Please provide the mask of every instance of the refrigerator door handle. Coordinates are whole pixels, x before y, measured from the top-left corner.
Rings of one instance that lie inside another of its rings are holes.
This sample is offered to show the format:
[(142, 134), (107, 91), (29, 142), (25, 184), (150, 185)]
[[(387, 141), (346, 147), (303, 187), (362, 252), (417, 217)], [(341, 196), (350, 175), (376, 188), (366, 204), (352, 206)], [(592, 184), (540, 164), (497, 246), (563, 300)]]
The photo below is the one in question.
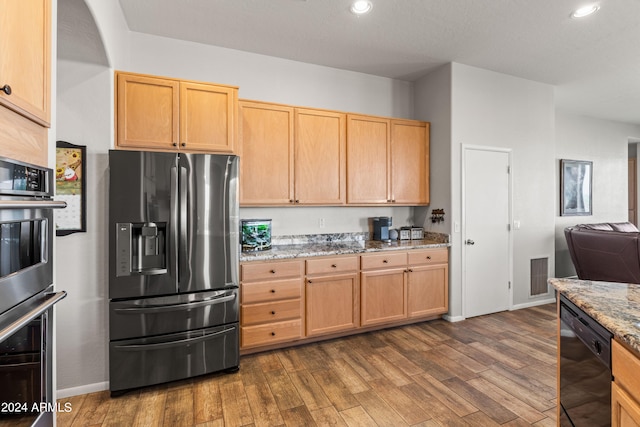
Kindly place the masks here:
[(170, 275), (175, 279), (176, 293), (177, 291), (179, 274), (178, 265), (179, 248), (178, 246), (179, 224), (179, 199), (177, 195), (178, 177), (177, 166), (172, 166), (170, 170), (170, 208), (171, 212), (170, 237), (169, 259), (170, 267)]
[(178, 207), (180, 211), (179, 230), (179, 240), (178, 245), (179, 249), (178, 256), (178, 282), (182, 282), (184, 275), (188, 268), (187, 263), (187, 253), (190, 249), (188, 243), (188, 220), (189, 210), (187, 204), (189, 201), (188, 196), (188, 184), (187, 169), (183, 166), (179, 166), (179, 171), (180, 175), (178, 181), (180, 187), (179, 192), (179, 205)]
[(143, 344), (114, 345), (114, 348), (123, 351), (137, 351), (156, 350), (168, 348), (193, 344), (211, 339), (217, 336), (226, 334), (234, 331), (237, 327), (229, 327), (220, 331), (197, 337), (164, 342), (159, 343)]
[(113, 311), (124, 314), (155, 313), (169, 311), (182, 310), (194, 308), (211, 305), (220, 304), (234, 300), (236, 297), (236, 293), (235, 293), (221, 297), (214, 297), (202, 300), (186, 303), (159, 305), (150, 305), (135, 307), (118, 308)]

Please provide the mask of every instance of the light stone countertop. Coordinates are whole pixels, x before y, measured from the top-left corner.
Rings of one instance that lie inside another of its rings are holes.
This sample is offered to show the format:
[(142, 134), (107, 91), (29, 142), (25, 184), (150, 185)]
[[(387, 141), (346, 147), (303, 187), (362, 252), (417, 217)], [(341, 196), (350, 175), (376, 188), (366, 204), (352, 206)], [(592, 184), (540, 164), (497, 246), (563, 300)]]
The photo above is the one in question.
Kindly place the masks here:
[(598, 322), (620, 340), (626, 344), (640, 355), (640, 285), (633, 284), (593, 281), (573, 279), (559, 279), (553, 278), (548, 281), (557, 290)]
[(282, 244), (274, 244), (270, 250), (250, 252), (241, 252), (240, 257), (240, 262), (275, 260), (333, 255), (360, 254), (383, 251), (425, 249), (437, 248), (450, 246), (448, 235), (437, 235), (437, 233), (425, 233), (425, 240), (399, 240), (386, 243), (378, 241), (353, 239), (347, 240), (318, 240), (310, 239), (305, 243)]

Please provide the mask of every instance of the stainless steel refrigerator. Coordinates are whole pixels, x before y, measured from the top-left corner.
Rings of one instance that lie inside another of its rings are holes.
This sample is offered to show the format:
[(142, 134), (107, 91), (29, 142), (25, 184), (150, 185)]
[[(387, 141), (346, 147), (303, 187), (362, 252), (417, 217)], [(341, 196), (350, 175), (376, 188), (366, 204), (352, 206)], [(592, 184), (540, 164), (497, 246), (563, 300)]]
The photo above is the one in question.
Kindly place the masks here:
[(229, 155), (185, 154), (113, 150), (109, 154), (109, 361), (110, 391), (114, 394), (133, 388), (171, 381), (223, 370), (236, 371), (239, 365), (238, 287), (239, 234), (238, 215), (238, 158)]

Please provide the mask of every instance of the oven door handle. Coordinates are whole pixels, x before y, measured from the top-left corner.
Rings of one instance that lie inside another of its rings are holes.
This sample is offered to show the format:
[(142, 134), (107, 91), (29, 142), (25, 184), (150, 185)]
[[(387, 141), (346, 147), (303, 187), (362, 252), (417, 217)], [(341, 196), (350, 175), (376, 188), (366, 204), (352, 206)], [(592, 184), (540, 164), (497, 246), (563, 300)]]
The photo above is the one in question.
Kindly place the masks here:
[(214, 297), (202, 300), (187, 303), (160, 305), (150, 305), (138, 307), (117, 308), (113, 311), (123, 314), (156, 313), (160, 312), (180, 310), (188, 309), (224, 303), (236, 299), (236, 294), (234, 293), (223, 297)]
[(10, 200), (4, 200), (0, 202), (0, 209), (59, 209), (67, 207), (67, 203), (63, 201), (47, 200), (34, 200), (28, 201), (22, 200), (18, 201)]
[(13, 334), (46, 311), (51, 307), (62, 299), (66, 297), (67, 293), (63, 291), (58, 292), (46, 295), (46, 300), (16, 320), (0, 331), (0, 343)]
[(197, 337), (189, 338), (166, 342), (145, 344), (136, 344), (114, 345), (114, 348), (123, 351), (137, 351), (156, 350), (169, 348), (179, 346), (194, 344), (231, 332), (237, 328), (235, 327), (224, 328), (223, 330)]

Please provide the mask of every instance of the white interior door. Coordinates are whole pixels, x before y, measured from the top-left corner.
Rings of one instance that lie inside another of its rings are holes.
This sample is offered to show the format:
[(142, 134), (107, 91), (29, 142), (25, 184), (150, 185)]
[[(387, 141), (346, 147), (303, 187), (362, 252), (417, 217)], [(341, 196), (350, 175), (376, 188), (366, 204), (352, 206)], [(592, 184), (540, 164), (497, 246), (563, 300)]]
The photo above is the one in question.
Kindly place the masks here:
[(464, 316), (470, 317), (507, 310), (510, 304), (510, 152), (496, 149), (464, 147), (463, 152), (463, 256)]

